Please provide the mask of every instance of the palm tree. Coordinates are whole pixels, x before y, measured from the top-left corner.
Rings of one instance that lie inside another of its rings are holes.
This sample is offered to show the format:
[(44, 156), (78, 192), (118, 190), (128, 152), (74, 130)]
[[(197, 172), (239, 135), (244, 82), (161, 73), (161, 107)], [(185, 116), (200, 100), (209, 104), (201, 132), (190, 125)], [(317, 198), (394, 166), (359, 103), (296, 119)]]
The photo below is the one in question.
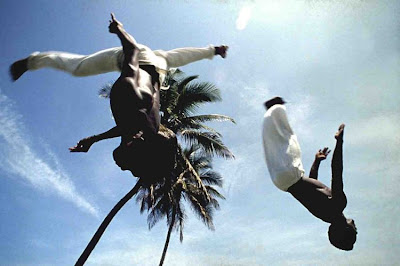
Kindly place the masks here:
[[(202, 123), (209, 121), (230, 121), (234, 123), (232, 118), (221, 115), (193, 115), (198, 107), (203, 103), (221, 101), (219, 90), (213, 84), (205, 82), (196, 83), (192, 82), (197, 76), (184, 77), (183, 72), (177, 70), (173, 75), (168, 75), (166, 79), (170, 89), (161, 94), (162, 125), (159, 134), (163, 134), (169, 138), (175, 137), (175, 134), (187, 144), (189, 148), (184, 149), (178, 144), (176, 148), (176, 167), (169, 176), (157, 180), (152, 183), (145, 182), (140, 178), (132, 190), (120, 200), (104, 220), (75, 265), (81, 265), (85, 262), (114, 216), (133, 195), (138, 194), (138, 200), (141, 204), (141, 213), (145, 210), (149, 211), (148, 220), (150, 230), (161, 218), (166, 216), (169, 227), (166, 241), (160, 263), (161, 266), (164, 260), (173, 228), (180, 228), (180, 240), (183, 241), (183, 223), (186, 217), (182, 201), (183, 199), (189, 202), (195, 212), (203, 221), (209, 229), (214, 229), (212, 218), (213, 210), (219, 208), (217, 198), (224, 198), (212, 185), (222, 186), (222, 177), (218, 174), (211, 171), (211, 164), (212, 156), (219, 156), (227, 159), (235, 157), (223, 143), (221, 134)], [(99, 92), (100, 96), (108, 98), (112, 86), (108, 83)]]
[[(188, 146), (183, 151), (179, 144), (177, 160), (180, 164), (180, 175), (171, 189), (163, 190), (169, 193), (159, 193), (159, 205), (153, 205), (148, 217), (148, 221), (150, 230), (166, 214), (169, 227), (166, 241), (160, 262), (162, 266), (167, 250), (171, 233), (174, 227), (180, 230), (180, 241), (183, 241), (183, 223), (186, 217), (183, 206), (182, 199), (187, 200), (194, 211), (209, 229), (214, 229), (212, 221), (213, 210), (220, 208), (216, 198), (224, 198), (212, 185), (222, 186), (222, 176), (212, 170), (212, 156), (216, 155), (228, 159), (234, 156), (221, 140), (222, 136), (215, 130), (202, 123), (208, 121), (235, 121), (231, 118), (223, 115), (194, 115), (201, 104), (222, 100), (219, 91), (213, 84), (205, 82), (192, 82), (197, 76), (185, 77), (181, 71), (177, 70), (173, 75), (168, 75), (166, 81), (170, 88), (166, 91), (161, 92), (161, 108), (162, 116), (161, 123), (183, 138)], [(155, 195), (147, 194), (148, 197), (138, 197), (142, 202), (141, 212), (150, 206), (145, 203), (156, 201), (157, 196), (156, 192)]]
[[(187, 216), (185, 212), (184, 202), (188, 202), (194, 212), (205, 224), (209, 229), (214, 230), (214, 226), (212, 221), (214, 210), (219, 208), (219, 204), (217, 198), (225, 199), (213, 186), (222, 186), (222, 176), (216, 172), (212, 170), (212, 156), (204, 152), (199, 145), (192, 145), (182, 151), (183, 155), (178, 155), (178, 165), (177, 170), (181, 174), (172, 182), (166, 183), (144, 190), (138, 191), (137, 200), (141, 206), (141, 213), (146, 209), (149, 213), (147, 218), (150, 229), (159, 221), (166, 216), (169, 227), (160, 263), (161, 266), (164, 261), (169, 243), (172, 230), (175, 228), (180, 231), (180, 241), (183, 242), (183, 230), (184, 222)], [(184, 158), (187, 158), (194, 169), (199, 176), (207, 191), (207, 195), (203, 192), (202, 188), (198, 186), (197, 180), (191, 172), (187, 170), (186, 162)]]
[(84, 265), (84, 264), (91, 253), (97, 244), (102, 235), (113, 218), (122, 207), (136, 194), (142, 186), (141, 182), (141, 178), (138, 181), (132, 189), (119, 201), (109, 213), (103, 221), (90, 241), (85, 249), (80, 256), (75, 264), (75, 266), (79, 266)]

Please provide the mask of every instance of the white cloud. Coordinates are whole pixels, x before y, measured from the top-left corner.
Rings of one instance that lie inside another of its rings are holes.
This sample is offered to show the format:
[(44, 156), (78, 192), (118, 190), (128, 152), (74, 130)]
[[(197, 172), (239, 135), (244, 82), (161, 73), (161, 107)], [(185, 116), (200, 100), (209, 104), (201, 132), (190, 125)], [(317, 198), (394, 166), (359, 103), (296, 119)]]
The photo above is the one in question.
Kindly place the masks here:
[(400, 138), (398, 134), (400, 130), (400, 120), (396, 112), (391, 113), (387, 112), (374, 115), (372, 114), (368, 119), (358, 120), (355, 124), (351, 126), (355, 129), (354, 132), (362, 132), (362, 138), (360, 138), (358, 134), (350, 135), (348, 138), (350, 143), (354, 145), (358, 145), (362, 146), (375, 143), (379, 141), (380, 144), (387, 144), (392, 147), (396, 145), (400, 144)]
[(252, 7), (248, 6), (243, 6), (239, 12), (238, 17), (236, 21), (236, 29), (239, 30), (244, 30), (247, 26), (250, 19), (252, 15)]
[(0, 137), (1, 147), (0, 168), (5, 171), (16, 175), (31, 183), (37, 189), (54, 192), (64, 199), (71, 202), (84, 211), (96, 216), (98, 215), (98, 211), (85, 199), (77, 192), (74, 185), (67, 174), (60, 168), (60, 165), (55, 155), (51, 153), (47, 154), (56, 165), (56, 169), (54, 169), (33, 150), (24, 131), (24, 127), (20, 120), (20, 116), (13, 110), (12, 103), (7, 96), (3, 95), (0, 90)]

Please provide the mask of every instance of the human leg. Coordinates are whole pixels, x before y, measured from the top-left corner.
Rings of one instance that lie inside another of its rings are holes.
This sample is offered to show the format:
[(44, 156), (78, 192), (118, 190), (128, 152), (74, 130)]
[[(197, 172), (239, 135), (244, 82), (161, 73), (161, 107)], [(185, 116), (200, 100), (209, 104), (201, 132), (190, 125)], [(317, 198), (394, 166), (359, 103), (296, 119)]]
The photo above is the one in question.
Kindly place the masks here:
[(215, 47), (209, 46), (210, 47), (198, 48), (195, 47), (179, 48), (167, 51), (162, 51), (160, 50), (154, 51), (156, 55), (162, 55), (166, 60), (169, 68), (175, 68), (183, 66), (193, 62), (205, 59), (212, 59), (215, 54)]
[(338, 131), (335, 135), (336, 141), (336, 145), (333, 153), (331, 166), (332, 172), (331, 190), (332, 194), (332, 199), (340, 212), (343, 211), (347, 204), (346, 196), (343, 190), (343, 140), (344, 130), (345, 124), (340, 124)]
[(121, 61), (122, 51), (122, 47), (116, 47), (97, 52), (90, 55), (82, 55), (64, 52), (53, 51), (45, 52), (37, 52), (24, 59), (17, 61), (11, 65), (10, 72), (13, 80), (17, 80), (21, 76), (28, 70), (32, 71), (44, 68), (48, 68), (60, 70), (69, 73), (74, 76), (87, 76), (116, 71), (120, 71), (119, 62)]

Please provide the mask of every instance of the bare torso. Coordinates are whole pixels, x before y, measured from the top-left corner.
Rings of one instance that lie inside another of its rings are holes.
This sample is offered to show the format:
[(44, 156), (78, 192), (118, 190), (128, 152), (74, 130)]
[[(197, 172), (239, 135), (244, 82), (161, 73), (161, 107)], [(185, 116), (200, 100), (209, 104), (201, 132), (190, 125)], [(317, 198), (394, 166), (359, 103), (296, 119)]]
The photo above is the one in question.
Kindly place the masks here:
[(319, 181), (308, 177), (304, 177), (295, 184), (289, 188), (288, 192), (290, 193), (305, 207), (315, 216), (320, 219), (328, 223), (331, 223), (337, 219), (342, 216), (342, 214), (344, 207), (332, 198), (331, 189)]

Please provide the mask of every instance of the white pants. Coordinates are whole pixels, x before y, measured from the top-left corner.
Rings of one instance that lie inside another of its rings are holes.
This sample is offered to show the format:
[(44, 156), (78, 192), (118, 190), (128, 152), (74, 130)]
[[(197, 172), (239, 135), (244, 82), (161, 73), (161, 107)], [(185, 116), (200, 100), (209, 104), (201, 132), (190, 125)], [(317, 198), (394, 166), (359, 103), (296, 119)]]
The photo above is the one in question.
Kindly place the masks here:
[[(119, 71), (123, 60), (123, 54), (122, 47), (116, 47), (97, 52), (90, 55), (81, 55), (63, 52), (52, 51), (46, 52), (36, 52), (29, 56), (28, 61), (28, 70), (35, 70), (43, 68), (51, 68), (61, 70), (76, 76), (87, 76), (110, 72)], [(139, 51), (139, 64), (144, 65), (154, 65), (160, 74), (160, 81), (163, 82), (166, 72), (171, 68), (175, 68), (183, 66), (190, 63), (204, 59), (212, 59), (216, 49), (212, 46), (201, 48), (188, 47), (186, 48), (180, 48), (168, 51), (158, 50), (153, 51), (144, 45), (138, 44)]]

